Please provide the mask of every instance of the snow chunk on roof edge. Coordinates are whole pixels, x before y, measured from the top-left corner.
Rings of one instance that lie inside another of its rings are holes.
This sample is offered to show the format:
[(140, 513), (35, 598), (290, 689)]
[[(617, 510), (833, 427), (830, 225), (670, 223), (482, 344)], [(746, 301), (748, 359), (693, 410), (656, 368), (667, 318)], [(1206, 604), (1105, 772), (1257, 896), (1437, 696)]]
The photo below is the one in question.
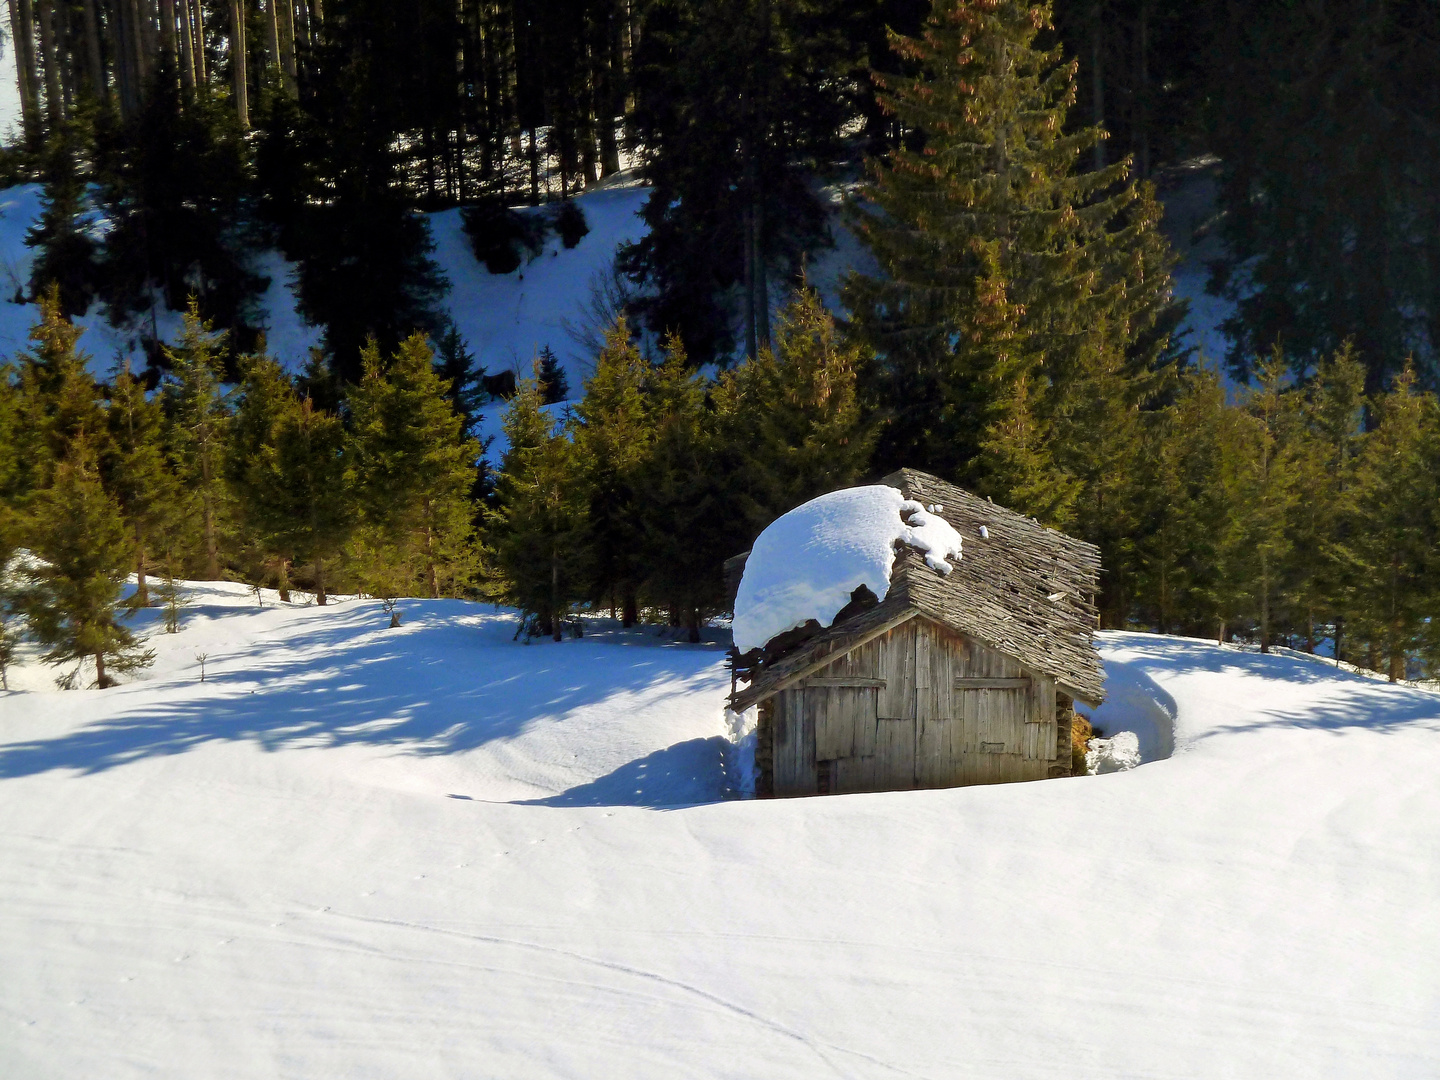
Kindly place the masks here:
[(961, 558), (962, 538), (939, 514), (941, 507), (928, 507), (903, 497), (898, 489), (885, 485), (869, 485), (832, 492), (805, 503), (772, 522), (757, 539), (747, 560), (737, 596), (733, 629), (735, 647), (742, 653), (765, 645), (776, 636), (813, 620), (827, 627), (862, 583), (883, 601), (888, 591), (897, 543), (906, 543), (924, 553), (927, 564), (946, 576), (953, 570), (948, 560)]

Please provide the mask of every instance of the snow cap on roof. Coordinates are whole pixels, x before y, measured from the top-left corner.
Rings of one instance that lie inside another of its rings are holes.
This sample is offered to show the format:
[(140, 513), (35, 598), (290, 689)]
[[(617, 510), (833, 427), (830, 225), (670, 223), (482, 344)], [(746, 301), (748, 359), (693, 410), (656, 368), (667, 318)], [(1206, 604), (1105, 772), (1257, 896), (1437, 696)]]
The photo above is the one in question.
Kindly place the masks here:
[(813, 620), (823, 627), (829, 626), (857, 588), (863, 584), (881, 600), (887, 595), (898, 542), (921, 551), (929, 568), (941, 574), (950, 574), (953, 561), (962, 558), (962, 538), (942, 517), (888, 485), (871, 485), (835, 491), (812, 500), (776, 519), (758, 538), (746, 563), (736, 600), (733, 628), (735, 647), (743, 653), (763, 646), (778, 635)]

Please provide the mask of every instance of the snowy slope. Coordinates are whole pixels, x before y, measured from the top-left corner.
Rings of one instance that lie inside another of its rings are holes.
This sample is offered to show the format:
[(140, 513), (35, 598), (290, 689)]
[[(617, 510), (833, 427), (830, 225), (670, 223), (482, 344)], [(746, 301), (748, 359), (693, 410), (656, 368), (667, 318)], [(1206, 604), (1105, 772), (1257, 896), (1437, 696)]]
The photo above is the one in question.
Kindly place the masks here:
[[(11, 693), (0, 700), (0, 1076), (13, 1077), (301, 1077), (1435, 1077), (1440, 1058), (1440, 696), (1338, 673), (1314, 661), (1251, 654), (1184, 639), (1106, 634), (1106, 668), (1149, 718), (1174, 715), (1175, 754), (1124, 774), (1020, 785), (786, 801), (724, 801), (721, 649), (611, 631), (557, 645), (512, 643), (513, 620), (462, 602), (412, 602), (395, 632), (372, 602), (261, 611), (239, 587), (207, 586), (183, 633), (168, 639), (150, 677), (113, 691)], [(208, 680), (198, 683), (197, 651), (208, 652)], [(1112, 704), (1106, 724), (1131, 718)]]
[[(458, 209), (430, 215), (435, 258), (452, 286), (443, 303), (480, 363), (491, 371), (514, 370), (529, 375), (531, 360), (548, 343), (561, 359), (575, 391), (589, 372), (593, 358), (583, 355), (573, 342), (568, 327), (585, 327), (593, 283), (610, 270), (618, 246), (639, 237), (643, 226), (636, 214), (650, 189), (623, 181), (576, 197), (591, 230), (574, 249), (567, 249), (552, 235), (540, 255), (509, 275), (491, 275), (474, 257), (462, 228)], [(34, 305), (13, 302), (17, 287), (27, 292), (34, 252), (25, 246), (23, 237), (40, 213), (40, 186), (25, 185), (0, 191), (0, 357), (8, 357), (24, 345), (38, 312)], [(293, 285), (294, 265), (277, 252), (266, 252), (255, 269), (271, 281), (260, 303), (270, 351), (292, 370), (304, 367), (311, 347), (320, 343), (320, 332), (297, 312)], [(108, 326), (97, 303), (79, 323), (88, 329), (81, 346), (91, 354), (96, 375), (108, 374), (118, 354), (139, 357), (136, 335)], [(162, 338), (173, 341), (180, 329), (180, 317), (160, 304), (155, 321)]]

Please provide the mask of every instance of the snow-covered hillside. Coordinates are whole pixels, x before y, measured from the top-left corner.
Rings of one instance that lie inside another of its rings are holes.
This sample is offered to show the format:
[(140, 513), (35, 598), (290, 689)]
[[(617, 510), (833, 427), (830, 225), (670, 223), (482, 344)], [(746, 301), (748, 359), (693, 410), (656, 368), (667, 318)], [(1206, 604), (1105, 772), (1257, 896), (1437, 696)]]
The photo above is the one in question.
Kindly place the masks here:
[(727, 799), (722, 650), (601, 626), (581, 641), (513, 643), (514, 618), (462, 602), (407, 602), (397, 631), (374, 602), (260, 610), (242, 586), (207, 586), (147, 677), (112, 691), (50, 692), (37, 668), (20, 672), (33, 691), (0, 695), (0, 1077), (413, 1077), (1435, 1077), (1440, 1062), (1440, 695), (1339, 673), (1319, 662), (1144, 635), (1104, 635), (1113, 698), (1098, 719), (1111, 730), (1150, 723), (1152, 761), (1128, 773), (997, 787), (760, 802)]
[[(610, 272), (618, 245), (638, 238), (644, 227), (636, 215), (650, 189), (623, 180), (576, 197), (591, 231), (571, 250), (552, 235), (541, 253), (508, 275), (492, 275), (475, 258), (463, 231), (458, 209), (430, 215), (435, 258), (452, 287), (443, 302), (479, 362), (491, 372), (515, 370), (528, 376), (533, 356), (547, 344), (559, 355), (575, 390), (589, 372), (591, 359), (572, 340), (572, 330), (584, 330), (589, 322), (593, 286)], [(8, 357), (24, 345), (38, 312), (33, 304), (12, 302), (18, 291), (27, 293), (34, 252), (24, 244), (25, 234), (40, 214), (40, 186), (26, 185), (0, 191), (0, 357)], [(297, 311), (293, 285), (294, 266), (277, 252), (268, 252), (255, 269), (271, 280), (260, 305), (270, 351), (291, 369), (303, 368), (312, 346), (320, 342), (320, 330), (306, 323)], [(136, 336), (109, 326), (98, 303), (78, 322), (88, 329), (81, 346), (91, 354), (96, 375), (108, 374), (118, 355), (139, 356)], [(156, 308), (155, 326), (164, 340), (174, 340), (180, 328), (180, 317), (160, 303)]]

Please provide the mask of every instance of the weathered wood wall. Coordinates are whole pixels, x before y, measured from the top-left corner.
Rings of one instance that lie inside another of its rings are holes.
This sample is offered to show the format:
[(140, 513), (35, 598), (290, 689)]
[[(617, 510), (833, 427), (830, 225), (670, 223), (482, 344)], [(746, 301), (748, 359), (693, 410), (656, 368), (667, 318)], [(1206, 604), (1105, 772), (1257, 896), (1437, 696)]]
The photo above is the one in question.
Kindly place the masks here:
[[(772, 699), (774, 705), (762, 719), (773, 794), (780, 796), (887, 790), (1021, 781), (1068, 774), (1068, 724), (1058, 725), (1055, 683), (1023, 669), (1018, 662), (927, 619), (915, 618), (855, 649)], [(1061, 726), (1066, 727), (1062, 761), (1056, 759)]]

